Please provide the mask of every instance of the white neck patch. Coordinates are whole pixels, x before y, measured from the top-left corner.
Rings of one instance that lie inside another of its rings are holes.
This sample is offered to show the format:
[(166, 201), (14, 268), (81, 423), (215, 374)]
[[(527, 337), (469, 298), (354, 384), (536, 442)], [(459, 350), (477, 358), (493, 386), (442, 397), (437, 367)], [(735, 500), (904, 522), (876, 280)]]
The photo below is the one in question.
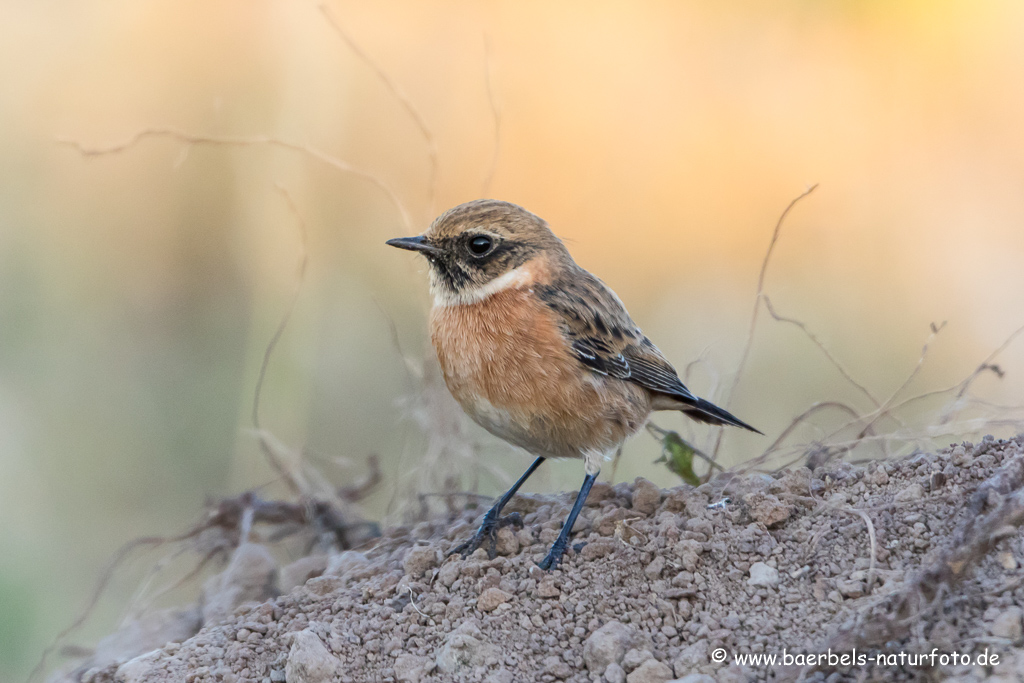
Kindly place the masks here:
[(528, 262), (492, 280), (484, 285), (471, 289), (466, 289), (458, 293), (452, 293), (440, 287), (433, 287), (434, 305), (439, 306), (469, 305), (480, 302), (499, 292), (509, 289), (519, 288), (532, 283), (533, 275)]

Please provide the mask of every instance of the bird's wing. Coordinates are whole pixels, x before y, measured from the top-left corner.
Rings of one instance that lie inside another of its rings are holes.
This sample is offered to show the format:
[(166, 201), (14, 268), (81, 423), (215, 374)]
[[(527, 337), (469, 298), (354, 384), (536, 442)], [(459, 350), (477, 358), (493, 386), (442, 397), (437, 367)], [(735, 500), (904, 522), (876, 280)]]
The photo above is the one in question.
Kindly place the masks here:
[(581, 269), (577, 269), (548, 286), (534, 286), (534, 290), (545, 304), (553, 311), (560, 323), (563, 334), (578, 360), (592, 371), (639, 385), (659, 396), (667, 397), (670, 401), (661, 403), (662, 407), (680, 410), (697, 421), (718, 425), (734, 425), (759, 433), (760, 431), (710, 402), (695, 396), (681, 381), (673, 367), (657, 348), (638, 328), (615, 293), (596, 277)]
[(633, 382), (652, 391), (665, 394), (689, 403), (698, 400), (680, 380), (674, 368), (650, 340), (646, 338), (630, 317), (618, 296), (601, 281), (586, 271), (580, 269), (548, 286), (534, 286), (534, 290), (560, 321), (563, 333), (579, 361), (593, 371), (612, 377)]

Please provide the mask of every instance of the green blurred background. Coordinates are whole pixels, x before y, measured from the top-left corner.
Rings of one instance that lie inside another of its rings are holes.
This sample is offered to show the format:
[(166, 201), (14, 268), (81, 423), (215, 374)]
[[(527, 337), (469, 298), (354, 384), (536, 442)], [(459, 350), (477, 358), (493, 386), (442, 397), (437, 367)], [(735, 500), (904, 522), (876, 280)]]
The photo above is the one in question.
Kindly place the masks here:
[[(483, 194), (516, 202), (547, 218), (581, 263), (614, 287), (645, 331), (679, 367), (704, 357), (691, 382), (697, 392), (720, 399), (742, 352), (761, 260), (779, 212), (809, 184), (822, 183), (790, 216), (768, 273), (766, 289), (780, 312), (804, 320), (859, 379), (884, 399), (914, 368), (931, 322), (949, 321), (906, 395), (955, 384), (1024, 321), (1024, 5), (1017, 0), (698, 2), (331, 2), (334, 17), (412, 101), (434, 136), (439, 159), (438, 194), (431, 200), (429, 149), (415, 123), (372, 69), (332, 30), (316, 2), (274, 0), (0, 0), (0, 680), (23, 680), (44, 647), (81, 610), (108, 557), (133, 536), (179, 533), (200, 517), (205, 498), (231, 495), (273, 479), (248, 430), (252, 391), (262, 352), (292, 294), (302, 248), (295, 217), (275, 185), (288, 189), (305, 224), (310, 265), (294, 315), (272, 362), (263, 403), (264, 424), (283, 442), (317, 455), (337, 481), (360, 474), (367, 454), (380, 453), (386, 481), (365, 504), (369, 516), (397, 518), (425, 439), (403, 412), (412, 391), (391, 325), (412, 362), (427, 358), (425, 263), (382, 245), (385, 239), (423, 230), (435, 212)], [(843, 400), (869, 408), (797, 330), (763, 318), (732, 409), (772, 438), (813, 401)], [(410, 227), (378, 186), (295, 152), (273, 147), (188, 147), (169, 139), (147, 139), (117, 154), (87, 158), (58, 139), (102, 147), (156, 125), (223, 137), (267, 135), (316, 148), (363, 169), (394, 188), (412, 218)], [(973, 392), (995, 403), (1019, 403), (1024, 375), (1024, 343), (1016, 343), (998, 359), (1007, 376), (982, 375)], [(494, 493), (529, 463), (480, 431), (469, 431), (487, 462), (479, 490)], [(89, 643), (113, 628), (142, 569), (121, 574), (90, 624), (73, 642)], [(644, 434), (630, 443), (616, 478), (648, 477), (667, 487), (679, 480), (654, 464), (659, 446)], [(577, 488), (579, 463), (558, 463), (530, 482), (532, 491)], [(723, 460), (738, 463), (764, 449), (765, 439), (730, 432), (723, 444)], [(942, 401), (906, 413), (911, 424), (928, 425)], [(842, 419), (825, 416), (799, 438), (823, 436)], [(658, 421), (682, 429), (681, 416)]]

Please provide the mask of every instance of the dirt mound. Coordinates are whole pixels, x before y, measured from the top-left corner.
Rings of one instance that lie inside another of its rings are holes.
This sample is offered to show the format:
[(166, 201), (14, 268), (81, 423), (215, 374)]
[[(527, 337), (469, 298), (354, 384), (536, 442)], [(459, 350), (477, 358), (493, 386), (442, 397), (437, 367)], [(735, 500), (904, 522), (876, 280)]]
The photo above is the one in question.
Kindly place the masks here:
[[(1022, 636), (1024, 484), (1024, 437), (1006, 441), (991, 440), (864, 466), (841, 463), (774, 474), (721, 475), (705, 485), (661, 490), (642, 478), (632, 484), (596, 485), (576, 526), (572, 549), (558, 570), (545, 573), (535, 566), (555, 537), (574, 495), (516, 497), (507, 509), (522, 514), (523, 528), (503, 527), (493, 560), (481, 549), (465, 560), (444, 554), (471, 533), (481, 511), (467, 512), (460, 519), (388, 529), (372, 550), (304, 560), (276, 571), (269, 553), (249, 543), (238, 548), (228, 569), (208, 581), (203, 605), (160, 616), (178, 639), (183, 623), (206, 623), (196, 635), (138, 656), (142, 643), (111, 661), (94, 660), (68, 676), (80, 682), (271, 682), (594, 681), (641, 683), (790, 679), (821, 680), (1017, 679), (1024, 667)], [(871, 658), (862, 666), (832, 666), (830, 660), (782, 664), (782, 654), (828, 653), (852, 652)], [(939, 655), (973, 653), (970, 665), (910, 658), (937, 648)], [(777, 654), (777, 664), (735, 662), (735, 655)], [(151, 629), (144, 647), (155, 647), (160, 635)], [(293, 586), (289, 593), (259, 603), (264, 596)]]

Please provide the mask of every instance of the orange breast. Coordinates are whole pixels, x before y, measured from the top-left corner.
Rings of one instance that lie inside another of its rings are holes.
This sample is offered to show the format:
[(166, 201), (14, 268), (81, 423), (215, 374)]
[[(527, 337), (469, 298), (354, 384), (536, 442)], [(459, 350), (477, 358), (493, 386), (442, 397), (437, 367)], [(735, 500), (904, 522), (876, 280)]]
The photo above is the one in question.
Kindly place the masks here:
[(477, 303), (434, 307), (431, 313), (431, 336), (449, 390), (469, 415), (489, 431), (540, 456), (581, 457), (586, 451), (609, 452), (642, 426), (650, 410), (648, 394), (636, 385), (598, 375), (581, 365), (569, 350), (554, 314), (526, 288), (502, 290)]

